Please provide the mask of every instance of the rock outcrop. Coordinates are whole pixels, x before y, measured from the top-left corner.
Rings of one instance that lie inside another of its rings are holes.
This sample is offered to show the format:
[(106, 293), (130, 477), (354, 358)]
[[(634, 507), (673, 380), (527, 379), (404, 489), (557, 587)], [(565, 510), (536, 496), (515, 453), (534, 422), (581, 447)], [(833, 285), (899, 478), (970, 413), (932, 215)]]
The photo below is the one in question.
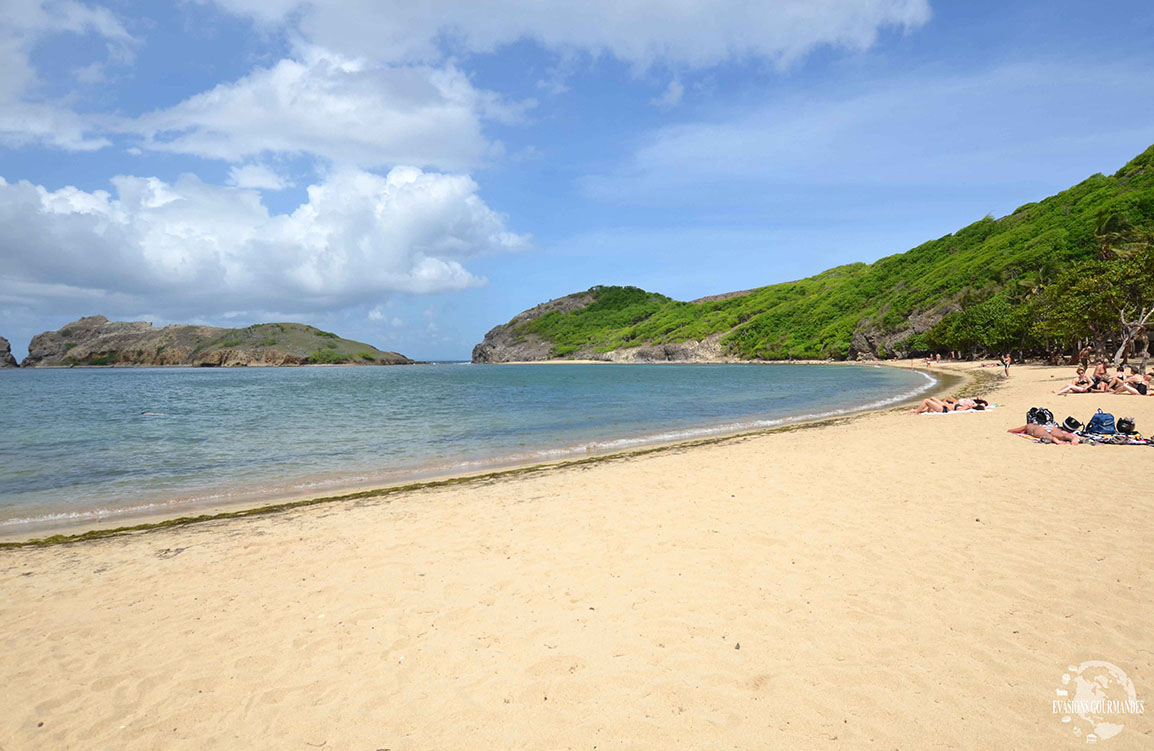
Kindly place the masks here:
[(394, 352), (381, 351), (367, 344), (344, 339), (304, 324), (292, 323), (259, 324), (239, 329), (177, 324), (156, 329), (148, 322), (112, 322), (98, 315), (80, 319), (57, 330), (42, 333), (33, 338), (22, 367), (117, 366), (275, 366), (321, 364), (388, 365), (413, 363), (409, 358)]
[[(852, 334), (847, 359), (866, 360), (884, 359), (890, 357), (905, 358), (908, 354), (906, 340), (915, 335), (930, 331), (945, 315), (962, 310), (962, 306), (955, 300), (947, 300), (930, 310), (913, 313), (906, 317), (902, 325), (898, 329), (887, 328), (875, 320), (868, 319), (861, 322)], [(877, 318), (883, 317), (887, 311), (883, 309)]]
[(18, 367), (18, 362), (12, 354), (9, 341), (3, 337), (0, 337), (0, 368), (13, 368)]
[(517, 330), (523, 325), (552, 312), (568, 313), (586, 307), (594, 301), (593, 293), (586, 291), (555, 299), (538, 305), (517, 315), (507, 323), (493, 328), (485, 336), (482, 342), (475, 346), (472, 353), (472, 362), (481, 364), (549, 360), (553, 344), (532, 333), (524, 333)]

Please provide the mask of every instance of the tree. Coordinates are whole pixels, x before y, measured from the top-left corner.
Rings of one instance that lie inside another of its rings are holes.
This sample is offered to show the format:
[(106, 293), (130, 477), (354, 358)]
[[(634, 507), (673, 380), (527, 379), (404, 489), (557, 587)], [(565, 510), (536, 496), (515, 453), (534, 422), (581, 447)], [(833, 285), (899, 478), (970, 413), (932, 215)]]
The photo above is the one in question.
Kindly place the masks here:
[(1114, 365), (1120, 365), (1134, 350), (1136, 345), (1141, 344), (1142, 366), (1144, 372), (1148, 358), (1148, 327), (1154, 317), (1154, 247), (1146, 244), (1132, 246), (1128, 253), (1097, 263), (1097, 272), (1088, 278), (1085, 291), (1096, 303), (1099, 310), (1096, 317), (1100, 322), (1106, 309), (1111, 312), (1111, 327), (1116, 326), (1120, 334), (1118, 346), (1114, 354)]

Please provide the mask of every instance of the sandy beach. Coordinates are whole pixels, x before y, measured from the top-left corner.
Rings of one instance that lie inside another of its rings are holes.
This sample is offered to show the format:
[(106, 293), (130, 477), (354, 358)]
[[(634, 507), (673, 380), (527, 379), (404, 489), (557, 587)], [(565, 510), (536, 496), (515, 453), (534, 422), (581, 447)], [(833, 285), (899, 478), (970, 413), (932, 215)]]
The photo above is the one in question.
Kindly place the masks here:
[[(955, 371), (988, 378), (997, 408), (987, 413), (916, 417), (896, 409), (801, 428), (547, 471), (238, 519), (207, 522), (72, 544), (0, 551), (0, 749), (463, 749), (1065, 748), (1086, 745), (1051, 707), (1067, 666), (1102, 659), (1126, 671), (1141, 700), (1154, 701), (1154, 492), (1149, 481), (1154, 448), (1124, 446), (1048, 446), (1007, 434), (1035, 404), (1085, 421), (1096, 407), (1137, 418), (1138, 430), (1154, 435), (1154, 398), (1052, 394), (1074, 369), (1014, 366), (1009, 379), (966, 363)], [(1114, 749), (1154, 748), (1154, 717), (1127, 715), (1123, 732), (1103, 743)]]

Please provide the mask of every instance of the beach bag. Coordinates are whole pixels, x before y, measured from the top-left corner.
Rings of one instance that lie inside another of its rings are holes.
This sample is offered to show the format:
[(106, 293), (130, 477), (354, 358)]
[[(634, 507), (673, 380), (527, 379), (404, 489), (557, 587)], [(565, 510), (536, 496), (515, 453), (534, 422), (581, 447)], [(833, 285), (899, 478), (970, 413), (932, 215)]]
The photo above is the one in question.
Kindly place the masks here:
[(1045, 408), (1033, 407), (1027, 413), (1026, 420), (1027, 424), (1031, 424), (1045, 425), (1054, 423), (1054, 418), (1052, 412)]
[(1063, 429), (1072, 433), (1077, 432), (1081, 429), (1083, 424), (1072, 416), (1068, 416), (1064, 421), (1062, 425)]
[(1116, 434), (1115, 419), (1111, 413), (1105, 413), (1099, 408), (1097, 413), (1093, 415), (1086, 426), (1086, 432), (1091, 433), (1109, 435)]
[(1116, 427), (1118, 432), (1127, 435), (1135, 433), (1135, 429), (1136, 427), (1134, 417), (1124, 417), (1117, 420)]

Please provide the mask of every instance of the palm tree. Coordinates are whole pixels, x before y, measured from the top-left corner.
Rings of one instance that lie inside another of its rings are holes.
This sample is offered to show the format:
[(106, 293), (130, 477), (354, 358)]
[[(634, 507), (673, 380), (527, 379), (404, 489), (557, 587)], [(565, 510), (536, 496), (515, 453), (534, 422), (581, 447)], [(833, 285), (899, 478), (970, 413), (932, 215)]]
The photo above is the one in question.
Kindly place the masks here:
[(1104, 212), (1099, 216), (1095, 229), (1095, 236), (1098, 246), (1098, 255), (1103, 260), (1129, 257), (1142, 250), (1151, 248), (1154, 243), (1154, 234), (1134, 227), (1127, 217), (1117, 212)]

